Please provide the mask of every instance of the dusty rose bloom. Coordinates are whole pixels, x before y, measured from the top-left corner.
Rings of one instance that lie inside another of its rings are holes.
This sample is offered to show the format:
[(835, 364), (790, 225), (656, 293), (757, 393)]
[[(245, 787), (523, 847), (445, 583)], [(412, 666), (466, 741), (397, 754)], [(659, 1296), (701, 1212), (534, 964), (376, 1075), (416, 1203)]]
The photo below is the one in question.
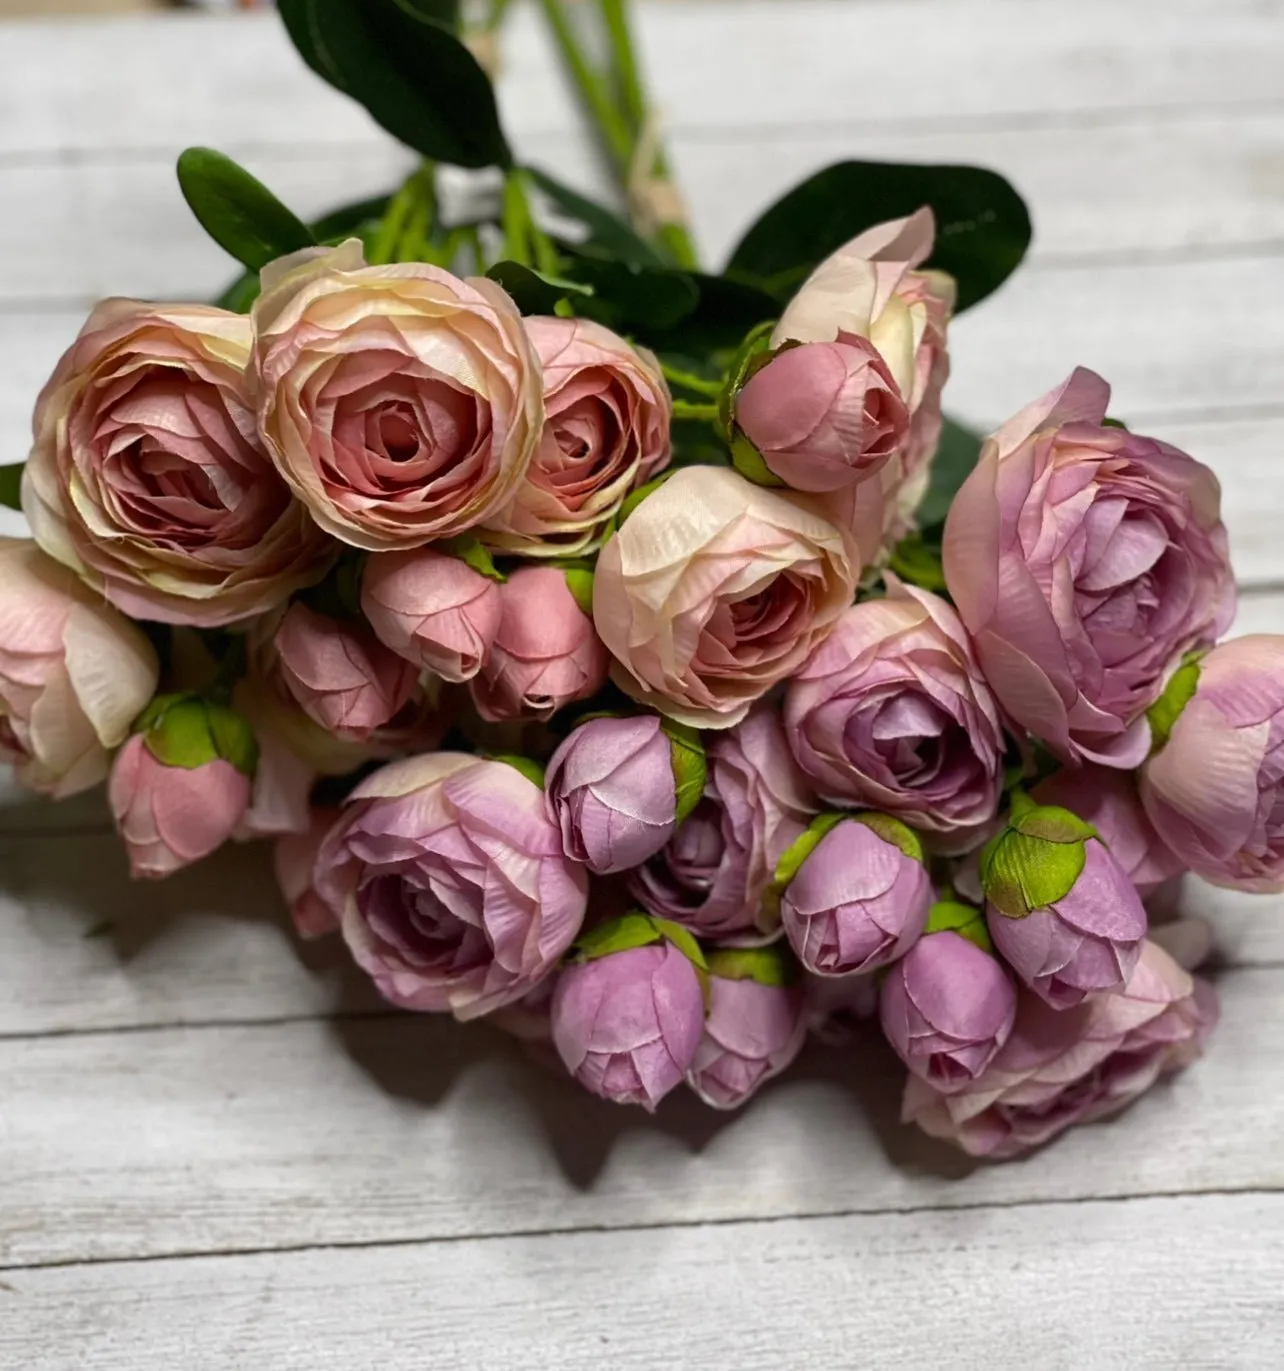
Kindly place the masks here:
[(304, 831), (284, 834), (277, 838), (274, 848), (274, 868), (279, 888), (288, 907), (295, 930), (301, 938), (309, 941), (337, 930), (339, 926), (338, 913), (319, 895), (314, 883), (316, 860), (325, 837), (339, 818), (340, 811), (332, 808), (315, 808), (311, 811), (308, 828)]

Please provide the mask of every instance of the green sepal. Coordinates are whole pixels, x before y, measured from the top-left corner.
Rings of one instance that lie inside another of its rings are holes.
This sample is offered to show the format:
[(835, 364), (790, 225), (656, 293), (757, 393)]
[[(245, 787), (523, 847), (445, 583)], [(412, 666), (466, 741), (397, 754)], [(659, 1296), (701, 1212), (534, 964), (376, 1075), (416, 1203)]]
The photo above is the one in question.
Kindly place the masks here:
[(924, 931), (924, 935), (944, 931), (955, 932), (989, 954), (994, 956), (994, 948), (988, 930), (983, 912), (973, 906), (954, 900), (940, 900), (931, 906)]
[(806, 830), (787, 848), (778, 860), (769, 889), (769, 895), (774, 895), (776, 904), (807, 858), (827, 835), (841, 823), (853, 817), (847, 813), (826, 812), (813, 819)]
[[(1030, 808), (1018, 814), (1014, 808), (1009, 821), (1009, 829), (1030, 838), (1036, 838), (1059, 844), (1079, 843), (1098, 836), (1096, 828), (1080, 818), (1071, 811), (1060, 806), (1032, 804)], [(1014, 799), (1024, 794), (1014, 791)]]
[(568, 590), (583, 614), (591, 620), (593, 615), (594, 572), (590, 563), (578, 561), (561, 565)]
[(497, 568), (489, 550), (473, 534), (462, 534), (433, 544), (433, 549), (457, 558), (475, 571), (491, 580), (501, 584), (508, 579)]
[(695, 809), (704, 792), (708, 771), (706, 754), (698, 729), (664, 717), (660, 726), (670, 743), (670, 752), (675, 788), (675, 822), (680, 825)]
[(141, 733), (147, 750), (165, 766), (194, 770), (218, 760), (227, 761), (243, 774), (252, 778), (257, 767), (258, 747), (251, 725), (231, 707), (188, 694), (157, 696), (135, 722), (135, 732)]
[(570, 952), (570, 961), (583, 963), (639, 947), (651, 945), (662, 940), (663, 935), (650, 915), (637, 911), (628, 913), (598, 925), (584, 932), (576, 941)]
[(1039, 806), (1019, 789), (1010, 798), (1012, 809), (1007, 826), (983, 847), (980, 862), (980, 880), (988, 901), (1006, 917), (1023, 918), (1035, 909), (1044, 908), (1065, 897), (1073, 889), (1086, 863), (1085, 841), (1098, 836), (1094, 828), (1061, 806)]
[[(726, 381), (719, 400), (719, 415), (724, 435), (730, 436), (734, 430), (735, 406), (739, 392), (751, 377), (771, 360), (780, 349), (772, 349), (770, 339), (776, 324), (772, 321), (756, 325), (743, 339), (727, 372)], [(797, 346), (791, 342), (785, 346)]]
[(542, 790), (545, 786), (545, 769), (533, 759), (516, 754), (490, 754), (487, 759), (496, 762), (500, 762), (513, 768)]
[(711, 976), (732, 981), (751, 980), (765, 986), (784, 987), (792, 984), (798, 979), (799, 969), (797, 963), (787, 950), (788, 945), (778, 942), (765, 947), (716, 949), (708, 955), (708, 969)]
[(1152, 756), (1166, 745), (1177, 719), (1196, 692), (1201, 672), (1200, 659), (1201, 654), (1189, 654), (1167, 683), (1161, 695), (1146, 712), (1152, 734)]
[(787, 483), (774, 473), (767, 464), (759, 451), (742, 432), (736, 431), (730, 443), (732, 465), (741, 475), (754, 484), (770, 488), (778, 488), (785, 487)]
[(865, 825), (885, 841), (896, 847), (905, 855), (922, 864), (926, 861), (925, 850), (921, 839), (907, 824), (891, 815), (876, 811), (866, 811), (850, 815), (853, 821)]

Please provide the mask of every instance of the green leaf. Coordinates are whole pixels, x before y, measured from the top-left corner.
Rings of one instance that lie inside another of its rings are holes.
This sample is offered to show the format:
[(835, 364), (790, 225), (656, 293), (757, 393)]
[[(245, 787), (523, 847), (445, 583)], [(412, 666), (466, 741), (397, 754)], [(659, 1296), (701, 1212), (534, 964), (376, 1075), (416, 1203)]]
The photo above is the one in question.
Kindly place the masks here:
[(670, 741), (671, 763), (675, 786), (675, 822), (680, 825), (694, 810), (703, 794), (707, 780), (707, 758), (699, 732), (693, 727), (665, 717), (661, 722), (661, 728)]
[(490, 80), (466, 46), (432, 13), (439, 7), (416, 0), (282, 0), (281, 13), (291, 37), (306, 62), (326, 80), (358, 101), (385, 130), (429, 159), (467, 167), (510, 166), (513, 158), (501, 128)]
[(780, 987), (792, 984), (797, 978), (799, 969), (786, 944), (779, 942), (769, 946), (750, 948), (717, 948), (707, 956), (709, 974), (717, 978), (736, 981), (752, 980), (761, 985)]
[(0, 466), (0, 504), (12, 510), (21, 510), (21, 485), (25, 462)]
[(395, 191), (390, 191), (384, 194), (345, 204), (330, 211), (312, 223), (311, 227), (313, 235), (319, 243), (353, 236), (364, 226), (382, 217)]
[(894, 549), (889, 563), (890, 569), (904, 581), (932, 592), (945, 592), (947, 585), (943, 571), (939, 546), (929, 543), (918, 533), (911, 533), (901, 540)]
[(733, 253), (727, 273), (767, 289), (778, 300), (787, 300), (825, 257), (868, 228), (885, 221), (908, 216), (923, 205), (931, 205), (937, 220), (936, 248), (927, 265), (950, 273), (958, 283), (958, 311), (970, 307), (994, 291), (1019, 264), (1031, 240), (1031, 225), (1025, 203), (1009, 183), (994, 171), (962, 165), (908, 165), (850, 161), (826, 167), (790, 191), (753, 224)]
[(592, 294), (576, 301), (578, 312), (620, 332), (637, 334), (641, 342), (649, 342), (650, 335), (670, 329), (694, 310), (699, 300), (697, 287), (689, 274), (665, 268), (634, 267), (622, 262), (580, 255), (569, 270), (577, 280), (591, 288)]
[(541, 274), (526, 265), (510, 260), (495, 263), (486, 273), (487, 277), (497, 283), (507, 292), (523, 315), (554, 315), (561, 300), (585, 298), (592, 294), (591, 289), (566, 280)]
[(312, 231), (255, 178), (227, 156), (211, 149), (195, 147), (186, 149), (178, 158), (177, 171), (180, 188), (191, 210), (211, 238), (250, 270), (257, 271), (276, 258), (314, 244)]
[(661, 255), (624, 220), (612, 211), (570, 188), (547, 173), (533, 167), (526, 167), (526, 173), (545, 195), (568, 217), (577, 221), (589, 231), (587, 238), (577, 246), (596, 248), (605, 256), (628, 265), (640, 267), (663, 267), (665, 263)]
[(1152, 754), (1165, 746), (1178, 719), (1187, 704), (1196, 692), (1201, 670), (1197, 654), (1184, 662), (1169, 680), (1161, 696), (1147, 711), (1152, 733)]
[(929, 528), (943, 522), (955, 495), (978, 462), (983, 439), (977, 434), (945, 415), (940, 441), (931, 470), (929, 486), (914, 516), (921, 528)]
[(762, 325), (774, 322), (780, 313), (780, 304), (776, 299), (758, 286), (726, 277), (690, 272), (689, 277), (698, 291), (698, 303), (671, 334), (651, 334), (647, 344), (660, 351), (679, 351), (701, 357), (735, 352), (746, 336)]

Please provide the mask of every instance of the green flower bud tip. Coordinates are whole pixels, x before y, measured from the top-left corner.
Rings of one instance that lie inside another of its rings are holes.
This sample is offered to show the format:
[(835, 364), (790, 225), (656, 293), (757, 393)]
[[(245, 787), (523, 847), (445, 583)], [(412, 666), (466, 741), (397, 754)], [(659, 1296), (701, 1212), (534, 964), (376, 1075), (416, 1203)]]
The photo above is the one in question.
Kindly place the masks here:
[(665, 718), (660, 725), (670, 742), (670, 753), (675, 789), (675, 817), (678, 824), (682, 823), (694, 810), (703, 794), (707, 780), (707, 759), (699, 732), (690, 726)]
[(258, 759), (258, 746), (252, 727), (239, 713), (229, 707), (193, 695), (173, 694), (155, 698), (136, 723), (135, 730), (144, 734), (144, 745), (163, 765), (184, 769), (195, 769), (223, 759), (248, 777), (254, 777)]
[(936, 902), (930, 909), (924, 933), (929, 934), (944, 931), (953, 931), (991, 955), (995, 954), (983, 912), (975, 907), (955, 900), (946, 899)]
[(1199, 661), (1201, 654), (1189, 654), (1169, 680), (1158, 700), (1146, 711), (1152, 734), (1152, 754), (1165, 747), (1176, 722), (1196, 691), (1201, 672)]
[(1085, 842), (1097, 836), (1094, 828), (1063, 807), (1035, 805), (1023, 791), (1015, 791), (1011, 798), (1012, 809), (1007, 827), (992, 839), (982, 851), (980, 870), (982, 887), (989, 902), (1005, 916), (1019, 918), (1064, 898), (1074, 886), (1086, 863)]
[(487, 760), (503, 763), (513, 768), (541, 789), (545, 787), (545, 772), (543, 767), (533, 759), (515, 754), (491, 754)]
[(744, 948), (718, 948), (708, 955), (708, 968), (711, 976), (728, 980), (752, 980), (764, 986), (786, 986), (795, 982), (798, 975), (798, 964), (787, 952), (784, 944), (777, 943), (766, 947)]

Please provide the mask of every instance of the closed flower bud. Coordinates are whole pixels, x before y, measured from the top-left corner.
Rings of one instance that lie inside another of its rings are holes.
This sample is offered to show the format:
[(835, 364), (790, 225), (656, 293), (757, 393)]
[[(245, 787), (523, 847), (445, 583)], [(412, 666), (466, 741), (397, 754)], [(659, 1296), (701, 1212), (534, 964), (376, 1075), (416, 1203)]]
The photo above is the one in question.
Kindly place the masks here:
[(560, 826), (566, 855), (584, 863), (594, 874), (605, 875), (635, 868), (659, 851), (698, 801), (704, 787), (706, 770), (703, 748), (696, 732), (646, 714), (638, 717), (589, 719), (574, 730), (552, 756), (547, 769), (546, 800), (550, 815)]
[(649, 1111), (682, 1080), (694, 1062), (704, 1022), (704, 961), (697, 944), (685, 931), (665, 921), (635, 914), (596, 927), (579, 945), (579, 960), (561, 972), (552, 1004), (552, 1041), (568, 1070), (591, 1092), (614, 1102), (640, 1104)]
[(687, 1076), (688, 1083), (704, 1102), (716, 1108), (729, 1109), (742, 1105), (765, 1081), (785, 1070), (799, 1054), (806, 1036), (803, 991), (795, 972), (778, 945), (772, 947), (717, 950), (709, 956), (709, 1010), (695, 1058)]
[(1012, 980), (997, 959), (956, 930), (945, 929), (922, 936), (902, 960), (893, 966), (881, 988), (880, 1019), (886, 1038), (911, 1072), (943, 1094), (962, 1089), (982, 1074), (1011, 1033), (1016, 1012), (1017, 994)]
[(128, 851), (134, 877), (161, 878), (213, 852), (238, 828), (250, 802), (252, 779), (257, 762), (257, 749), (250, 725), (234, 710), (194, 696), (158, 696), (140, 718), (137, 731), (122, 747), (112, 767), (108, 795), (118, 829)]
[(318, 892), (314, 883), (316, 861), (322, 842), (339, 817), (339, 810), (330, 808), (313, 808), (307, 831), (287, 833), (277, 838), (274, 849), (274, 868), (280, 890), (288, 906), (295, 930), (300, 937), (310, 941), (339, 929), (338, 913)]
[(875, 813), (852, 816), (822, 815), (782, 857), (776, 872), (776, 887), (780, 892), (780, 913), (787, 937), (802, 964), (816, 975), (838, 976), (871, 971), (904, 955), (921, 934), (932, 898), (932, 887), (924, 865), (922, 845), (910, 829), (890, 816)]
[(1024, 983), (1056, 1009), (1078, 1004), (1088, 993), (1117, 990), (1125, 983), (1135, 966), (1147, 925), (1140, 897), (1126, 874), (1092, 828), (1069, 811), (1053, 806), (1038, 806), (1018, 792), (1007, 827), (988, 844), (981, 858), (981, 884), (987, 898), (988, 926), (996, 946)]

